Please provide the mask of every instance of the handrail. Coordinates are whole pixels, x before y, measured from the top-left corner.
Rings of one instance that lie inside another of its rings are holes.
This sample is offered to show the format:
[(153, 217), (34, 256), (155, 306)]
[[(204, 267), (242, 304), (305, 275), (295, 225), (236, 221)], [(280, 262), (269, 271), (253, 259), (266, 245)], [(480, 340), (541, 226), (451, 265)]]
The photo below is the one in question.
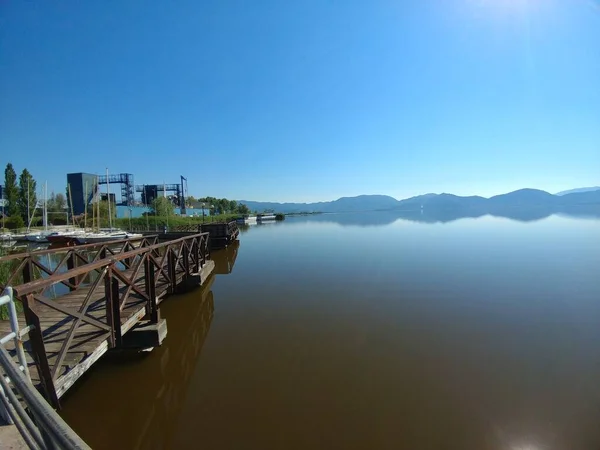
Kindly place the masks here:
[[(43, 398), (31, 382), (21, 337), (29, 332), (29, 327), (22, 330), (19, 327), (12, 288), (8, 287), (0, 298), (0, 306), (8, 305), (11, 328), (11, 332), (0, 339), (0, 404), (0, 413), (9, 424), (14, 424), (28, 446), (34, 449), (85, 449), (89, 448), (58, 415)], [(3, 345), (10, 341), (14, 341), (17, 356), (19, 363), (17, 366)], [(25, 410), (13, 389), (15, 389), (33, 416), (33, 420)]]
[(5, 289), (5, 294), (0, 299), (0, 306), (8, 305), (8, 312), (11, 328), (11, 332), (7, 335), (0, 338), (0, 345), (4, 345), (11, 340), (13, 340), (20, 366), (20, 369), (24, 371), (24, 372), (29, 380), (30, 376), (24, 350), (22, 337), (28, 333), (29, 329), (27, 328), (21, 330), (19, 326), (17, 313), (13, 295), (13, 290), (10, 286)]
[(114, 246), (128, 242), (137, 242), (146, 239), (148, 240), (157, 237), (157, 235), (148, 235), (127, 239), (121, 239), (112, 241), (108, 241), (79, 245), (72, 247), (67, 246), (58, 248), (50, 249), (50, 248), (33, 252), (28, 252), (11, 254), (0, 257), (0, 261), (8, 261), (21, 258), (26, 258), (33, 253), (35, 256), (39, 256), (48, 254), (63, 253), (73, 251), (87, 250), (91, 248), (100, 247), (106, 245)]
[[(118, 240), (72, 247), (65, 247), (57, 249), (30, 253), (24, 253), (0, 257), (0, 262), (14, 265), (12, 273), (4, 283), (0, 283), (0, 289), (8, 285), (14, 286), (31, 282), (34, 277), (34, 268), (50, 277), (58, 273), (73, 269), (76, 265), (85, 264), (106, 258), (107, 254), (113, 255), (133, 249), (151, 246), (158, 243), (158, 237), (154, 235), (149, 237), (132, 239)], [(50, 255), (60, 258), (54, 266), (50, 266)], [(71, 290), (75, 289), (74, 282), (64, 284)], [(44, 257), (48, 257), (48, 264), (43, 263)]]
[(63, 273), (55, 274), (51, 277), (32, 281), (13, 288), (18, 297), (22, 297), (30, 293), (35, 292), (41, 289), (93, 271), (96, 271), (113, 264), (146, 253), (183, 242), (192, 238), (200, 238), (210, 233), (205, 232), (176, 239), (146, 247), (142, 247), (115, 255), (86, 264), (82, 265)]
[(29, 416), (19, 401), (5, 377), (0, 375), (0, 385), (5, 394), (0, 396), (0, 400), (6, 408), (12, 420), (29, 447), (35, 449), (61, 449), (70, 450), (90, 448), (69, 426), (46, 401), (32, 384), (26, 379), (24, 375), (15, 365), (7, 350), (0, 346), (0, 366), (14, 388), (21, 397), (33, 417), (33, 421)]

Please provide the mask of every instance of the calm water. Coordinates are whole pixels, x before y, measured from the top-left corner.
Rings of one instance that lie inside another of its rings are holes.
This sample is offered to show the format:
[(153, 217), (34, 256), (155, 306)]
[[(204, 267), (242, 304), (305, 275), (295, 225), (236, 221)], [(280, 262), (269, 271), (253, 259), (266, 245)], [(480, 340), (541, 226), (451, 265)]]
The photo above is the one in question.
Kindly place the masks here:
[(600, 221), (555, 216), (528, 222), (489, 217), (432, 223), (404, 220), (382, 212), (359, 215), (327, 215), (289, 219), (283, 223), (252, 227), (240, 236), (239, 247), (215, 253), (219, 272), (205, 289), (169, 299), (161, 309), (170, 329), (164, 345), (146, 356), (106, 358), (64, 398), (64, 417), (94, 449), (423, 449), (571, 450), (600, 448)]

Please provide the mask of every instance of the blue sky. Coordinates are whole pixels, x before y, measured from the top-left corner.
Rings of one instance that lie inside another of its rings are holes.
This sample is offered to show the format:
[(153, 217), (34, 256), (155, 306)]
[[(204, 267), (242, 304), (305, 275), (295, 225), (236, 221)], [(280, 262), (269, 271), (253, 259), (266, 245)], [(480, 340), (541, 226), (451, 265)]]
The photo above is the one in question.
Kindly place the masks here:
[(389, 194), (399, 199), (428, 192), (492, 195), (528, 186), (554, 191), (600, 183), (600, 3), (592, 0), (410, 0), (194, 1), (114, 1), (94, 2), (2, 2), (0, 10), (0, 165), (12, 162), (19, 171), (25, 167), (56, 191), (63, 191), (67, 172), (130, 172), (139, 184), (176, 183), (181, 173), (189, 179), (189, 194), (267, 201), (315, 201), (362, 194)]

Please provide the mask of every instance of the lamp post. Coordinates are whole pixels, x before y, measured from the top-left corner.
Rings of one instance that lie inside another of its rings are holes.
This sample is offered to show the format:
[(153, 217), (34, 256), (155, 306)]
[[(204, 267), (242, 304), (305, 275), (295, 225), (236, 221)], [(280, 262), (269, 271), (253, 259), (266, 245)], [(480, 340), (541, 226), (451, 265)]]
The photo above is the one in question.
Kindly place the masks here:
[(201, 204), (202, 210), (202, 219), (203, 219), (202, 221), (204, 224), (205, 220), (205, 210), (204, 212), (205, 207), (205, 203), (203, 203)]

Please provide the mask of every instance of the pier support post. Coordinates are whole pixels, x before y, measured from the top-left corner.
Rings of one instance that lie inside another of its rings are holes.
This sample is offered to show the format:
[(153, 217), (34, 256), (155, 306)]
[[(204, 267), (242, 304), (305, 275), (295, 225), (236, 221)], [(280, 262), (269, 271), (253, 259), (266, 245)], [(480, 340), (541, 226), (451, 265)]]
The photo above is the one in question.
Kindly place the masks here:
[(28, 294), (24, 302), (22, 301), (25, 316), (27, 325), (31, 327), (29, 334), (29, 338), (32, 351), (32, 356), (37, 367), (40, 379), (47, 401), (56, 409), (60, 409), (60, 402), (54, 384), (47, 356), (39, 318), (32, 308), (34, 301), (33, 294)]
[(156, 295), (155, 274), (153, 262), (149, 256), (147, 256), (144, 262), (145, 277), (145, 291), (148, 296), (148, 301), (146, 307), (146, 314), (149, 319), (152, 323), (157, 323), (159, 318)]
[(169, 293), (175, 293), (177, 288), (176, 283), (177, 285), (176, 274), (176, 258), (173, 250), (169, 247), (167, 258), (168, 271), (170, 282), (169, 289)]
[(112, 268), (109, 267), (105, 276), (105, 286), (106, 308), (107, 323), (111, 326), (111, 335), (110, 339), (111, 347), (119, 347), (122, 345), (122, 341), (120, 317), (119, 290), (118, 280), (112, 276)]
[(153, 323), (150, 321), (142, 321), (126, 334), (123, 338), (123, 348), (137, 350), (148, 350), (160, 346), (167, 335), (167, 324), (166, 319), (159, 319), (157, 323)]

